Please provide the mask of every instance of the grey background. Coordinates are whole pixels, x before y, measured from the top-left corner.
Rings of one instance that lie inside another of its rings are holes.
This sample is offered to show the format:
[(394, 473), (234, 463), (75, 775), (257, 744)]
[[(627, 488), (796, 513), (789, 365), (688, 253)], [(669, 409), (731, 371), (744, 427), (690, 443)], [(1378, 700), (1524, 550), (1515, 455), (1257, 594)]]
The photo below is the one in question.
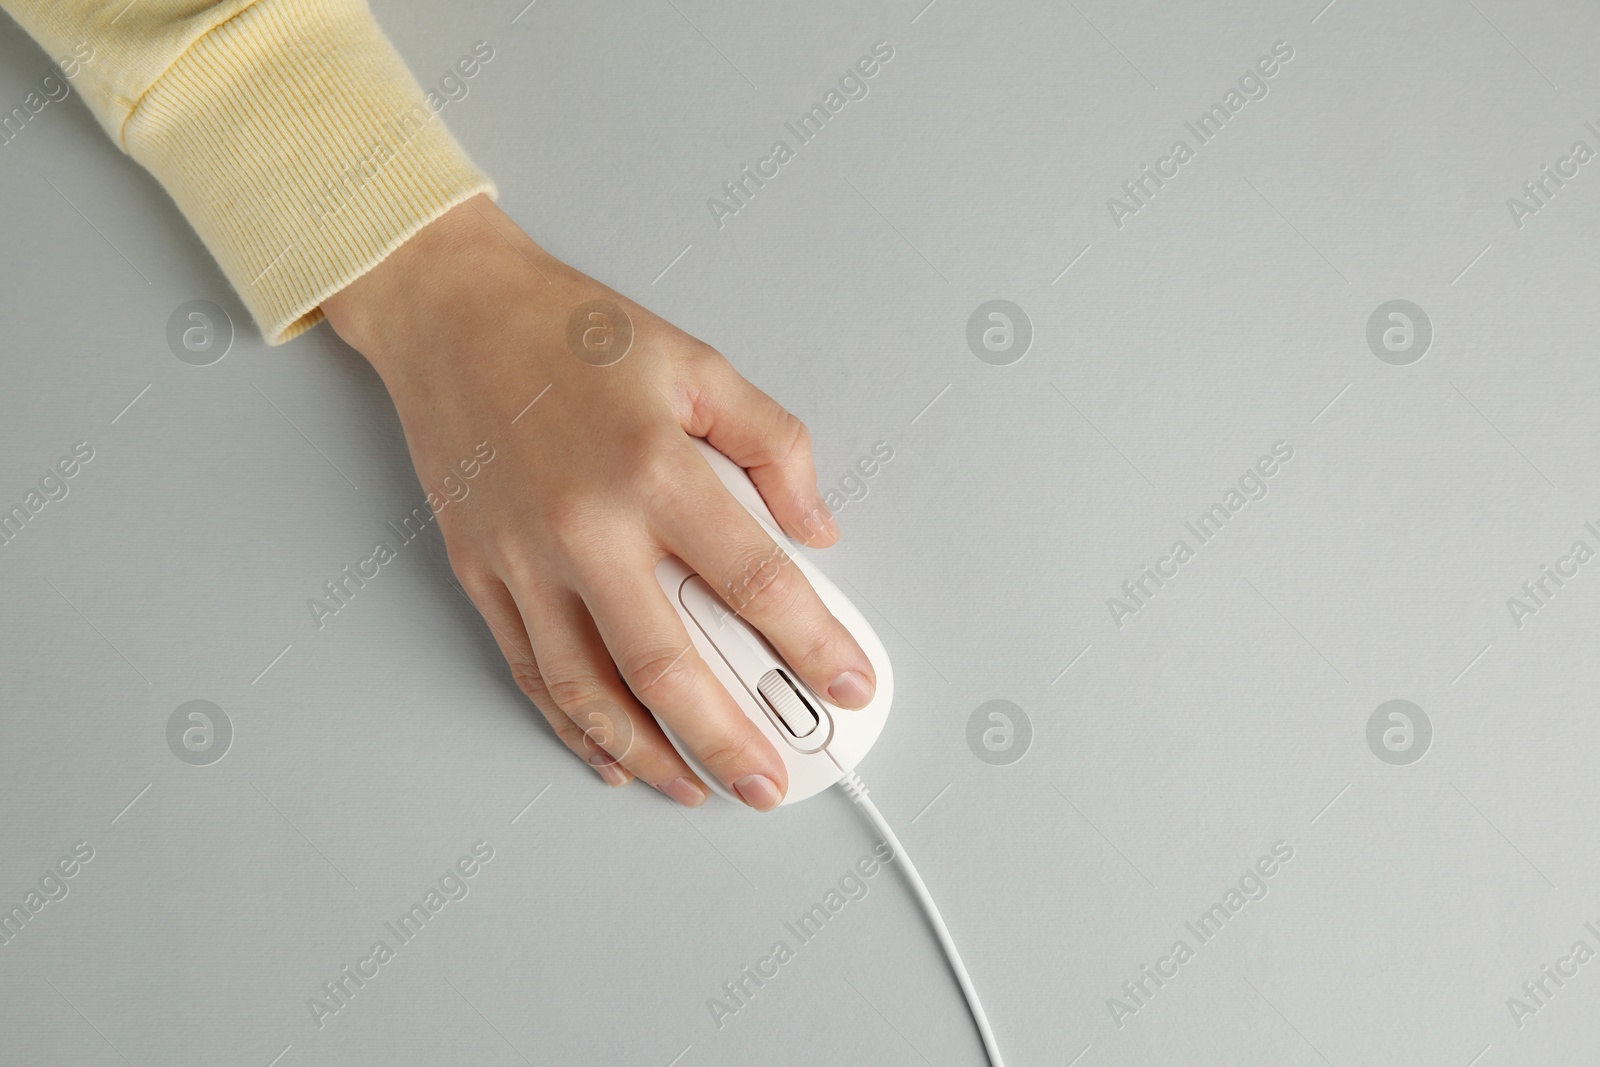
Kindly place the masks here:
[[(897, 667), (897, 709), (861, 772), (924, 871), (965, 954), (1011, 1064), (1567, 1064), (1595, 1045), (1600, 963), (1590, 963), (1519, 1029), (1505, 1002), (1600, 920), (1594, 699), (1600, 563), (1591, 563), (1519, 630), (1505, 601), (1600, 519), (1594, 300), (1600, 176), (1592, 163), (1519, 231), (1504, 202), (1598, 121), (1600, 12), (1575, 2), (1529, 8), (1504, 0), (1173, 5), (1000, 2), (740, 4), (718, 0), (380, 2), (376, 12), (426, 86), (482, 39), (497, 55), (442, 117), (501, 186), (505, 208), (548, 248), (717, 346), (812, 426), (824, 485), (883, 439), (896, 456), (840, 514), (845, 540), (819, 560), (879, 628)], [(304, 602), (422, 500), (381, 383), (326, 327), (272, 351), (158, 185), (114, 149), (77, 100), (49, 107), (1, 152), (0, 500), (9, 507), (78, 439), (96, 456), (0, 556), (0, 901), (9, 906), (80, 839), (96, 856), (0, 955), (0, 1062), (8, 1064), (966, 1064), (982, 1054), (935, 944), (896, 874), (881, 874), (719, 1031), (705, 1005), (872, 846), (871, 831), (836, 795), (760, 818), (718, 802), (684, 814), (644, 786), (612, 794), (561, 748), (517, 693), (430, 530), (319, 633)], [(320, 1031), (305, 1004), (480, 838), (496, 850), (470, 888)], [(881, 38), (896, 56), (827, 129), (719, 231), (704, 203)], [(1269, 487), (1120, 630), (1104, 603), (1281, 438), (1296, 451)], [(1120, 230), (1104, 204), (1280, 39), (1296, 54), (1256, 100)], [(1281, 839), (1295, 857), (1120, 1030), (1105, 1003)], [(980, 362), (965, 345), (967, 315), (990, 299), (1013, 300), (1032, 318), (1032, 351), (1009, 367)], [(166, 349), (167, 316), (195, 298), (226, 308), (238, 337), (215, 366), (190, 367)], [(1419, 363), (1391, 367), (1366, 347), (1367, 317), (1392, 298), (1424, 307), (1435, 339)], [(222, 706), (235, 732), (225, 759), (193, 767), (167, 749), (167, 718), (195, 698)], [(968, 716), (995, 698), (1025, 709), (1034, 733), (1026, 759), (995, 767), (968, 750)], [(1424, 708), (1434, 737), (1420, 762), (1391, 766), (1367, 748), (1368, 716), (1395, 698)], [(17, 104), (49, 69), (47, 57), (9, 22), (0, 28), (0, 105)]]

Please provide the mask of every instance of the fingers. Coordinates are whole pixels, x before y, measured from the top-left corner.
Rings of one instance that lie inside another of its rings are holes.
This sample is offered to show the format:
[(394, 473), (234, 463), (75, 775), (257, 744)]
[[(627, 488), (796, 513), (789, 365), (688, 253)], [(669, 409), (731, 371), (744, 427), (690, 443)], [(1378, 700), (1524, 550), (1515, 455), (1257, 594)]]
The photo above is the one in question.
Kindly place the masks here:
[(585, 734), (552, 698), (531, 648), (528, 636), (514, 599), (504, 584), (492, 577), (474, 581), (463, 580), (463, 587), (489, 626), (519, 688), (536, 706), (565, 746), (581, 759), (590, 764), (609, 785), (620, 786), (632, 781), (632, 776), (607, 755), (597, 764), (590, 760), (599, 750), (587, 740)]
[(773, 746), (737, 705), (690, 642), (684, 626), (654, 577), (655, 560), (641, 548), (624, 551), (622, 559), (580, 569), (578, 587), (594, 622), (630, 690), (686, 744), (699, 761), (751, 807), (765, 812), (778, 804), (788, 788), (787, 770)]
[(837, 541), (838, 529), (831, 512), (818, 491), (809, 431), (799, 419), (740, 375), (724, 358), (713, 352), (704, 360), (704, 388), (696, 395), (686, 432), (703, 438), (747, 471), (786, 534), (807, 546), (825, 547)]
[(664, 546), (704, 577), (735, 612), (759, 629), (809, 686), (844, 708), (860, 708), (871, 700), (876, 682), (870, 661), (848, 630), (831, 614), (799, 569), (724, 486), (703, 461), (695, 474), (686, 479), (681, 504), (657, 519)]
[(624, 684), (581, 599), (570, 591), (543, 592), (516, 585), (511, 591), (530, 634), (535, 657), (549, 697), (583, 733), (588, 760), (609, 782), (621, 767), (688, 808), (700, 805), (710, 794), (668, 740), (655, 720)]

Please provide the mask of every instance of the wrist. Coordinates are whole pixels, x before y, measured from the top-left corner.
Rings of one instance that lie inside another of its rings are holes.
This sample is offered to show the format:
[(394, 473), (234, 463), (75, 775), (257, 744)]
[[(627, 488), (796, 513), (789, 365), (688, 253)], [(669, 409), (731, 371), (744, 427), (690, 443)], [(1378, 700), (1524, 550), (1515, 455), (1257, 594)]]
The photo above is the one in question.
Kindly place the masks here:
[(498, 299), (512, 297), (510, 291), (538, 260), (554, 262), (483, 195), (461, 203), (421, 229), (376, 266), (324, 301), (321, 308), (337, 334), (366, 357), (387, 381), (411, 359), (428, 357), (453, 334), (463, 318)]

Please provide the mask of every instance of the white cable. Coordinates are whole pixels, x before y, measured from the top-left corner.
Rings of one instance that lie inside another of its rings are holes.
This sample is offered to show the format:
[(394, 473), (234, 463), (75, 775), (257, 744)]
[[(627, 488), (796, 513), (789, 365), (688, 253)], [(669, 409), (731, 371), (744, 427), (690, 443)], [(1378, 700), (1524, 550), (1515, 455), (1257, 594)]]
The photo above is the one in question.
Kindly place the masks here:
[(994, 1035), (964, 964), (935, 902), (910, 857), (882, 814), (868, 796), (868, 790), (853, 771), (848, 773), (837, 783), (851, 799), (864, 810), (878, 831), (892, 848), (906, 875), (909, 883), (936, 935), (964, 996), (986, 1051), (991, 1067), (1004, 1067)]

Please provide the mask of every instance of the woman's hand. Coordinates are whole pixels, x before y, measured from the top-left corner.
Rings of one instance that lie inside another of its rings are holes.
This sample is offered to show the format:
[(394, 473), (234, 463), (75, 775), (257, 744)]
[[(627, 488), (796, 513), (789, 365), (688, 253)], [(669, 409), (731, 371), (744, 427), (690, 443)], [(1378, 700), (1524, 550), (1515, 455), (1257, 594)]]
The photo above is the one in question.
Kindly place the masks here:
[[(701, 436), (746, 469), (789, 537), (820, 548), (836, 541), (837, 527), (817, 491), (809, 436), (802, 422), (740, 376), (718, 352), (544, 252), (490, 201), (480, 196), (448, 212), (322, 306), (337, 333), (371, 360), (395, 400), (418, 476), (434, 503), (454, 571), (488, 623), (517, 682), (566, 744), (614, 786), (639, 777), (682, 804), (697, 806), (708, 794), (645, 709), (670, 726), (708, 768), (756, 810), (775, 807), (789, 785), (783, 763), (767, 739), (747, 720), (696, 651), (653, 574), (658, 560), (674, 554), (703, 576), (817, 690), (848, 709), (870, 700), (875, 682), (867, 656), (772, 541), (723, 486), (689, 440)], [(441, 486), (456, 486), (474, 469), (469, 495), (451, 503)], [(485, 442), (494, 460), (476, 466)]]

